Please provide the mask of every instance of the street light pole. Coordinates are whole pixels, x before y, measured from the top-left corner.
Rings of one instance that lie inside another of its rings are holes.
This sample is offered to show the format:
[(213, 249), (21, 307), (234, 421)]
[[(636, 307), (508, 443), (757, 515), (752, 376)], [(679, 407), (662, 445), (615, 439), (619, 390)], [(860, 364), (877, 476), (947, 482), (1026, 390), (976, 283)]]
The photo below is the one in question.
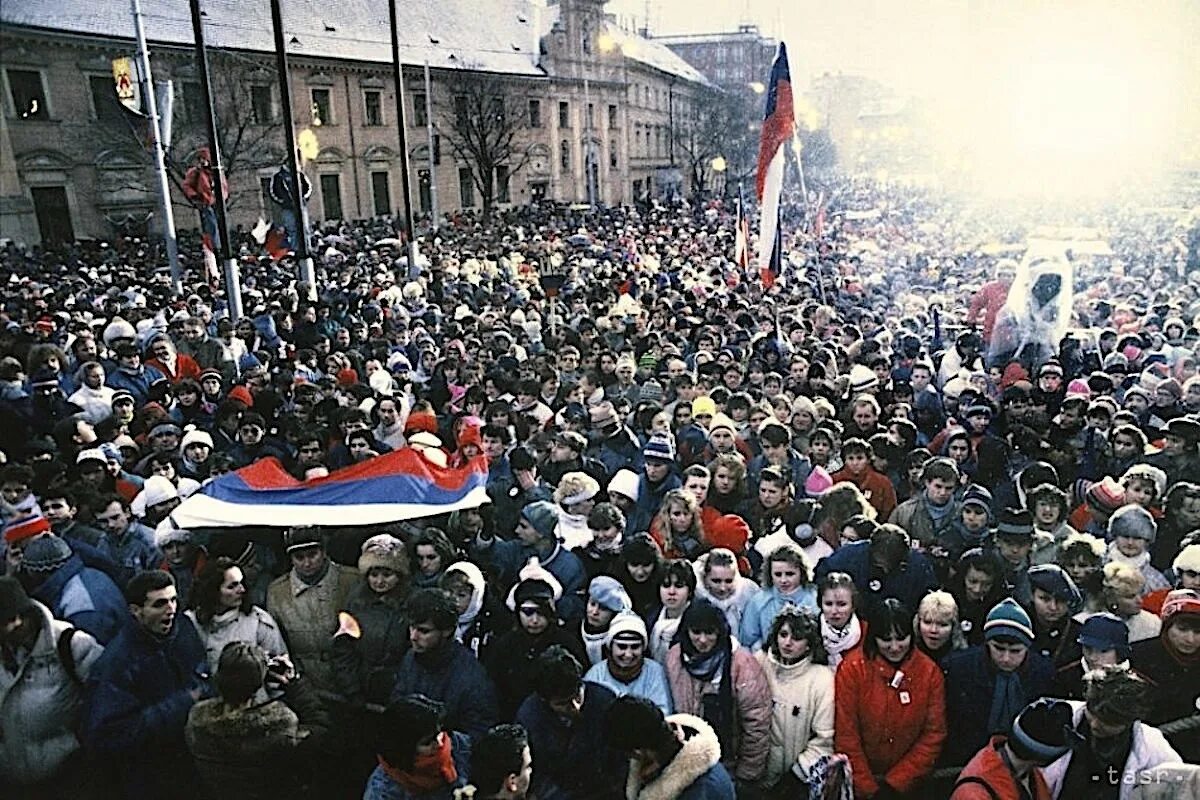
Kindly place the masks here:
[[(414, 232), (411, 181), (410, 182), (402, 68), (399, 52), (398, 25), (396, 4), (398, 0), (388, 0), (393, 68), (393, 75), (395, 86), (396, 117), (398, 129), (400, 164), (402, 175), (402, 191), (405, 209), (404, 208), (403, 226), (407, 244), (409, 279), (415, 278), (418, 273), (417, 260), (417, 250)], [(432, 183), (432, 151), (430, 155)]]

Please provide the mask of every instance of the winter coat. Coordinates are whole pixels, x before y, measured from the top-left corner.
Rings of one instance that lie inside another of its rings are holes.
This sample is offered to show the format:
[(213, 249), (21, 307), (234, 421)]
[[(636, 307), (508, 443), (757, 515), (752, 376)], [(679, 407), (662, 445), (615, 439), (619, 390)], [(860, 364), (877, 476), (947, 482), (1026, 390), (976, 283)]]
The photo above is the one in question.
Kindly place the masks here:
[(870, 541), (859, 541), (844, 546), (819, 562), (814, 572), (814, 583), (818, 583), (828, 573), (838, 571), (848, 573), (868, 604), (887, 598), (899, 599), (908, 609), (916, 609), (922, 597), (938, 586), (931, 562), (922, 552), (909, 551), (905, 565), (886, 575), (873, 576), (869, 553)]
[[(1135, 788), (1139, 783), (1139, 779), (1158, 766), (1182, 761), (1181, 757), (1170, 745), (1158, 728), (1136, 721), (1133, 725), (1131, 750), (1123, 769), (1119, 792), (1119, 800), (1131, 800)], [(1041, 770), (1053, 797), (1058, 798), (1074, 752), (1069, 752)], [(1074, 724), (1077, 728), (1083, 719), (1085, 703), (1081, 701), (1068, 701), (1072, 707)]]
[(117, 538), (110, 533), (106, 534), (97, 549), (106, 557), (119, 567), (123, 567), (134, 573), (145, 570), (157, 569), (165, 558), (156, 546), (154, 530), (134, 520)]
[[(971, 759), (962, 771), (950, 800), (1027, 800), (1051, 800), (1049, 789), (1040, 771), (1036, 769), (1031, 770), (1033, 793), (1032, 798), (1020, 790), (1001, 753), (1006, 737), (997, 735)], [(963, 778), (974, 778), (984, 782), (986, 787), (974, 781), (963, 783)], [(987, 787), (991, 788), (996, 794), (990, 793)]]
[(289, 653), (278, 625), (268, 612), (256, 606), (252, 606), (247, 614), (235, 609), (213, 617), (206, 625), (200, 623), (194, 610), (187, 611), (186, 615), (193, 623), (205, 647), (210, 673), (216, 673), (222, 651), (227, 644), (236, 641), (259, 645), (269, 657)]
[(707, 563), (708, 553), (696, 560), (695, 569), (697, 581), (696, 597), (706, 599), (724, 613), (732, 631), (740, 631), (742, 618), (752, 598), (762, 591), (759, 585), (735, 572), (733, 595), (724, 599), (718, 599), (710, 593), (704, 582), (704, 571)]
[(32, 593), (32, 597), (49, 607), (53, 615), (92, 635), (101, 644), (110, 643), (129, 620), (129, 612), (123, 594), (111, 578), (99, 570), (86, 567), (78, 554), (73, 553), (67, 561), (59, 567), (39, 586)]
[(654, 703), (666, 714), (673, 713), (673, 703), (670, 690), (670, 685), (664, 668), (656, 662), (648, 658), (644, 661), (640, 674), (631, 682), (621, 681), (612, 674), (607, 659), (589, 668), (584, 676), (585, 680), (597, 683), (609, 689), (618, 697), (629, 695), (641, 697)]
[(72, 679), (63, 664), (58, 651), (58, 642), (64, 631), (72, 627), (69, 623), (54, 619), (49, 608), (34, 600), (31, 614), (38, 618), (40, 629), (31, 651), (20, 659), (15, 673), (10, 673), (0, 660), (0, 774), (18, 785), (34, 783), (51, 778), (67, 759), (81, 747), (76, 735), (84, 701), (83, 682), (87, 681), (105, 648), (86, 632), (78, 629), (72, 636), (70, 652), (78, 679)]
[(93, 692), (83, 735), (85, 744), (101, 758), (119, 768), (126, 798), (193, 796), (195, 770), (183, 736), (188, 715), (195, 702), (192, 691), (208, 692), (208, 668), (205, 649), (191, 621), (180, 614), (167, 637), (155, 637), (138, 624), (126, 625), (105, 651), (92, 673)]
[[(946, 713), (942, 675), (936, 663), (914, 648), (898, 668), (878, 655), (868, 658), (863, 650), (857, 649), (848, 654), (840, 664), (835, 677), (835, 751), (846, 754), (852, 765), (855, 793), (870, 797), (878, 790), (880, 777), (899, 792), (910, 792), (931, 773), (946, 738)], [(894, 688), (898, 672), (904, 673)]]
[(498, 638), (488, 655), (487, 670), (496, 686), (502, 715), (507, 719), (518, 709), (527, 696), (535, 690), (536, 664), (540, 655), (552, 645), (564, 646), (586, 669), (590, 662), (577, 636), (572, 635), (567, 627), (552, 622), (551, 627), (537, 637), (533, 637), (518, 625)]
[(719, 741), (715, 732), (704, 720), (689, 714), (669, 715), (666, 721), (683, 740), (683, 747), (670, 762), (648, 780), (643, 779), (641, 762), (635, 758), (630, 760), (625, 793), (626, 800), (732, 800), (736, 796), (732, 780), (720, 762), (721, 756)]
[(923, 492), (897, 506), (887, 519), (890, 523), (898, 525), (906, 531), (912, 539), (927, 545), (943, 538), (943, 531), (949, 527), (954, 520), (959, 518), (960, 509), (957, 505), (957, 501), (951, 500), (956, 505), (949, 509), (947, 514), (936, 523), (928, 508), (928, 502)]
[(616, 800), (622, 796), (624, 759), (608, 746), (605, 736), (605, 718), (616, 697), (612, 691), (598, 684), (585, 682), (583, 686), (584, 697), (578, 718), (569, 722), (561, 715), (552, 710), (547, 702), (537, 694), (529, 695), (516, 713), (515, 721), (527, 730), (532, 757), (539, 766), (533, 773), (534, 795), (542, 800)]
[(166, 381), (164, 374), (154, 367), (142, 365), (136, 370), (130, 370), (123, 368), (119, 368), (109, 373), (106, 379), (106, 385), (115, 390), (127, 390), (132, 394), (137, 408), (145, 406), (150, 399), (149, 395), (151, 386), (159, 381)]
[(589, 459), (597, 461), (603, 465), (607, 477), (611, 478), (619, 469), (628, 469), (636, 473), (640, 472), (645, 464), (641, 446), (632, 431), (623, 426), (616, 434), (589, 448), (585, 455)]
[(333, 637), (338, 628), (337, 612), (344, 608), (350, 593), (361, 579), (357, 570), (331, 562), (325, 575), (316, 585), (308, 586), (291, 571), (273, 581), (268, 589), (267, 608), (282, 629), (294, 664), (299, 672), (312, 680), (315, 690), (333, 691), (332, 666)]
[(490, 569), (496, 586), (504, 592), (516, 582), (520, 569), (526, 565), (530, 558), (539, 558), (540, 565), (552, 574), (562, 586), (562, 596), (556, 605), (559, 615), (564, 622), (577, 622), (583, 618), (585, 609), (583, 594), (586, 590), (586, 573), (578, 557), (558, 543), (548, 556), (542, 557), (537, 551), (518, 540), (476, 539), (471, 556), (484, 566)]
[(206, 334), (200, 341), (194, 342), (183, 339), (177, 343), (177, 350), (180, 355), (188, 355), (197, 363), (201, 370), (216, 369), (221, 373), (223, 390), (228, 391), (231, 387), (236, 376), (236, 366), (231, 351), (223, 342)]
[(365, 703), (386, 705), (394, 682), (395, 670), (409, 647), (408, 622), (403, 613), (403, 597), (382, 597), (373, 591), (364, 579), (352, 592), (345, 610), (358, 624), (358, 635), (346, 631), (343, 625), (333, 641), (334, 684), (339, 694), (357, 707)]
[[(943, 763), (953, 765), (964, 764), (985, 745), (991, 736), (999, 731), (987, 730), (997, 676), (985, 644), (952, 653), (943, 662), (946, 704), (950, 735), (943, 753)], [(1054, 668), (1050, 660), (1030, 648), (1024, 663), (1017, 670), (1026, 703), (1048, 694), (1053, 686)], [(1005, 724), (1005, 731), (1011, 723), (1009, 719)]]
[(772, 628), (776, 618), (785, 605), (790, 604), (809, 609), (815, 613), (819, 612), (815, 587), (811, 585), (802, 585), (789, 595), (781, 594), (775, 587), (767, 587), (750, 598), (742, 614), (737, 636), (740, 643), (753, 650), (761, 649)]
[[(762, 777), (769, 754), (772, 704), (770, 688), (762, 668), (752, 654), (745, 647), (736, 646), (732, 653), (731, 676), (733, 683), (733, 740), (737, 746), (737, 753), (723, 753), (723, 764), (732, 769), (737, 780), (756, 781)], [(675, 708), (678, 712), (704, 717), (704, 695), (718, 693), (718, 687), (711, 682), (701, 682), (690, 675), (682, 663), (681, 645), (673, 645), (668, 653), (665, 668)]]
[[(1145, 722), (1157, 725), (1198, 713), (1200, 698), (1200, 662), (1194, 660), (1189, 664), (1182, 663), (1170, 654), (1164, 647), (1161, 636), (1133, 644), (1131, 663), (1136, 671), (1154, 685), (1153, 707)], [(1171, 743), (1189, 762), (1200, 763), (1200, 730), (1194, 729), (1169, 736)]]
[(96, 390), (83, 385), (68, 397), (68, 401), (82, 409), (83, 416), (94, 425), (98, 423), (112, 414), (112, 398), (116, 390), (109, 386), (102, 386)]
[(225, 800), (267, 800), (279, 797), (294, 797), (301, 791), (305, 760), (328, 729), (329, 721), (318, 696), (302, 677), (287, 684), (280, 698), (256, 697), (249, 707), (231, 710), (220, 698), (204, 700), (193, 707), (188, 717), (184, 735), (203, 782), (211, 795)]
[(834, 695), (834, 670), (828, 666), (813, 663), (809, 657), (788, 666), (780, 662), (766, 649), (754, 654), (763, 670), (773, 700), (769, 751), (763, 783), (766, 787), (775, 786), (789, 769), (800, 777), (807, 778), (809, 770), (818, 759), (833, 753), (835, 712)]
[(860, 475), (856, 476), (847, 469), (839, 470), (830, 476), (834, 484), (843, 483), (849, 483), (854, 485), (860, 490), (864, 497), (877, 513), (879, 519), (888, 519), (897, 507), (897, 500), (895, 488), (887, 476), (869, 467)]
[(451, 800), (456, 797), (456, 790), (466, 785), (470, 774), (471, 739), (458, 731), (454, 731), (449, 734), (451, 738), (451, 756), (457, 777), (453, 783), (423, 794), (414, 795), (390, 777), (381, 766), (377, 766), (368, 779), (362, 800)]
[(495, 686), (483, 667), (465, 647), (456, 641), (450, 641), (437, 651), (419, 654), (410, 649), (403, 658), (396, 672), (396, 681), (390, 698), (394, 701), (416, 692), (444, 704), (444, 723), (448, 729), (462, 732), (476, 742), (498, 719), (497, 703)]

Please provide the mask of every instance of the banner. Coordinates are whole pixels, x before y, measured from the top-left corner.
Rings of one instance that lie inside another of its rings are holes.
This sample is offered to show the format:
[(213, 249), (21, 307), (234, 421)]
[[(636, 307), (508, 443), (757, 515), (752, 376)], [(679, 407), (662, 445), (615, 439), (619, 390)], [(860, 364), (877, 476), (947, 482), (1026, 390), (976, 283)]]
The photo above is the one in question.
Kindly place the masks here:
[(477, 507), (487, 502), (486, 485), (488, 471), (486, 459), (478, 457), (464, 468), (454, 469), (433, 465), (414, 449), (404, 448), (334, 472), (323, 478), (300, 482), (287, 473), (277, 459), (268, 458), (210, 481), (181, 503), (170, 515), (171, 523), (182, 529), (219, 527), (260, 526), (271, 527), (380, 525)]

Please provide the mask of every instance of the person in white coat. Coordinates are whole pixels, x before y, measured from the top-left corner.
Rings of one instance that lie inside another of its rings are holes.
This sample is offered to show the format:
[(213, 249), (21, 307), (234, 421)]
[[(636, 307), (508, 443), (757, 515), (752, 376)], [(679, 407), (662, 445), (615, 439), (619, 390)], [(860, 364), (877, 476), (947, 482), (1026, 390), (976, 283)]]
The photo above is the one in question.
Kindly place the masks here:
[(210, 669), (215, 673), (220, 660), (221, 652), (229, 642), (239, 641), (257, 645), (271, 658), (289, 654), (278, 623), (267, 611), (251, 603), (240, 566), (227, 557), (219, 557), (205, 564), (196, 578), (192, 590), (192, 608), (185, 613), (194, 624), (205, 647)]
[(707, 600), (724, 613), (733, 631), (740, 630), (742, 616), (751, 599), (762, 590), (757, 584), (739, 573), (737, 558), (733, 552), (724, 548), (715, 548), (696, 559), (695, 568), (697, 579), (696, 596)]
[(1071, 701), (1073, 723), (1078, 742), (1072, 750), (1041, 770), (1054, 799), (1069, 800), (1086, 797), (1092, 800), (1131, 800), (1135, 787), (1154, 780), (1154, 770), (1162, 765), (1180, 762), (1181, 758), (1158, 729), (1139, 721), (1149, 709), (1152, 687), (1142, 678), (1127, 668), (1112, 664), (1090, 672), (1085, 676), (1085, 701)]
[(89, 777), (75, 730), (79, 725), (84, 696), (83, 688), (104, 649), (91, 635), (53, 617), (47, 606), (29, 598), (16, 578), (0, 576), (0, 797), (83, 796)]

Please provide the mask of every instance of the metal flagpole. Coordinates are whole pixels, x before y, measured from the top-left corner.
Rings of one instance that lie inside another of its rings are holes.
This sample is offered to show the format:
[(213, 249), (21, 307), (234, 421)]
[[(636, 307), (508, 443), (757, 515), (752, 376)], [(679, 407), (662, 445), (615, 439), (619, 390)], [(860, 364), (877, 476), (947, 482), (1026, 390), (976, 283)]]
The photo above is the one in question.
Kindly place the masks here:
[[(417, 274), (417, 250), (414, 232), (412, 194), (409, 170), (409, 159), (407, 139), (402, 68), (399, 52), (398, 25), (396, 4), (400, 0), (388, 0), (396, 107), (397, 111), (396, 118), (398, 130), (400, 166), (402, 174), (402, 192), (405, 205), (403, 223), (407, 243), (409, 278), (415, 278)], [(430, 154), (432, 182), (432, 151)]]
[(434, 157), (434, 129), (432, 113), (432, 91), (429, 64), (427, 59), (424, 64), (425, 103), (430, 185), (431, 221), (433, 230), (437, 231), (439, 227), (439, 218), (438, 201)]
[(178, 256), (178, 251), (169, 181), (166, 169), (165, 152), (166, 145), (162, 140), (156, 96), (142, 16), (140, 0), (131, 0), (132, 11), (138, 48), (138, 59), (143, 85), (143, 101), (148, 112), (151, 140), (154, 151), (154, 158), (159, 187), (162, 217), (162, 225), (172, 283), (172, 291), (177, 295), (182, 295), (183, 290), (182, 277)]
[(221, 258), (224, 269), (224, 277), (230, 317), (236, 323), (243, 313), (240, 279), (237, 262), (233, 258), (227, 223), (227, 211), (224, 190), (224, 171), (219, 138), (217, 133), (215, 109), (213, 100), (199, 0), (190, 0), (191, 11), (200, 81), (207, 126), (207, 134), (211, 160), (211, 173), (216, 188), (215, 205)]
[(308, 248), (308, 215), (303, 195), (300, 158), (296, 143), (287, 55), (279, 0), (270, 0), (280, 86), (281, 107), (286, 144), (288, 151), (287, 159), (292, 175), (291, 197), (297, 221), (298, 233), (295, 249), (300, 268), (300, 280), (308, 284), (309, 300), (316, 300), (317, 290), (314, 263)]

